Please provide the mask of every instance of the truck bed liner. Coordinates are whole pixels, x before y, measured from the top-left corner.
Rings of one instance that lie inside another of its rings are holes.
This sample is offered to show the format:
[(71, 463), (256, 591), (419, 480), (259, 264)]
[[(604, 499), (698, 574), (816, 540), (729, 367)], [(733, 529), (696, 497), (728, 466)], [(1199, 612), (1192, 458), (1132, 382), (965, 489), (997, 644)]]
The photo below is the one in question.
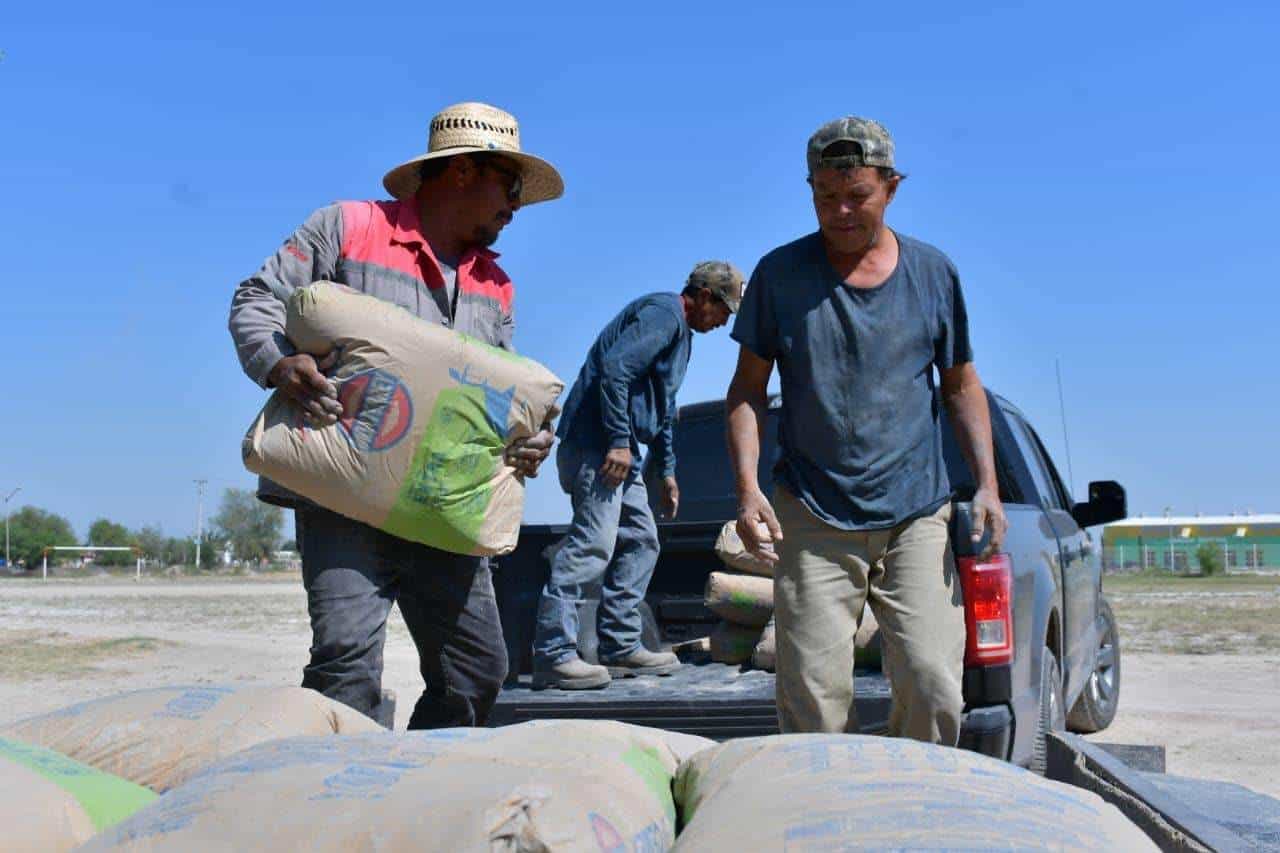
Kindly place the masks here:
[[(503, 690), (490, 714), (489, 725), (494, 726), (551, 718), (608, 719), (719, 739), (778, 734), (774, 696), (774, 676), (767, 672), (718, 663), (687, 664), (670, 676), (617, 679), (605, 689), (580, 691), (532, 690), (528, 675)], [(886, 730), (890, 698), (889, 683), (879, 671), (859, 670), (855, 682), (859, 719), (863, 734), (882, 734)]]

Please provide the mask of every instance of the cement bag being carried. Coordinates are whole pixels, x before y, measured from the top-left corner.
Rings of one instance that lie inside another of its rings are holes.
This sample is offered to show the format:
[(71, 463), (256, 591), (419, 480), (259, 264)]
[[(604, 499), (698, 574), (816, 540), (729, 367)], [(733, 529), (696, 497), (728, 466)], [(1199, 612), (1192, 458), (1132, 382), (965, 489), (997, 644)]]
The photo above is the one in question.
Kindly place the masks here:
[(137, 691), (87, 702), (9, 725), (0, 734), (47, 747), (81, 762), (160, 792), (180, 784), (195, 772), (221, 758), (264, 741), (296, 735), (380, 731), (382, 727), (365, 716), (314, 691), (298, 687), (173, 687)]
[(675, 851), (912, 849), (955, 850), (1023, 849), (1152, 851), (1156, 849), (1144, 833), (1096, 795), (1039, 777), (1025, 770), (976, 753), (900, 739), (826, 734), (788, 735), (740, 739), (698, 753), (680, 766), (674, 790), (684, 824)]
[(564, 384), (542, 365), (416, 317), (400, 307), (328, 282), (319, 282), (295, 291), (288, 304), (286, 335), (300, 351), (319, 356), (333, 349), (340, 351), (334, 376), (344, 413), (336, 424), (317, 430), (304, 425), (300, 412), (279, 393), (271, 397), (243, 440), (242, 453), (246, 467), (327, 508), (400, 537), (460, 554), (491, 555), (510, 552), (516, 544), (523, 510), (524, 482), (504, 460), (504, 449), (514, 440), (533, 435), (557, 413), (556, 402)]
[(708, 575), (704, 593), (704, 606), (730, 623), (762, 629), (772, 617), (774, 608), (773, 579), (748, 575), (713, 572)]
[(713, 745), (711, 741), (608, 721), (539, 721), (498, 729), (451, 729), (332, 738), (295, 738), (263, 744), (217, 764), (90, 844), (85, 850), (231, 850), (384, 851), (660, 851), (669, 849), (675, 837), (676, 814), (670, 786), (680, 758)]
[[(739, 571), (762, 576), (774, 577), (774, 565), (750, 553), (737, 533), (735, 520), (724, 523), (715, 545), (715, 552), (724, 564)], [(767, 539), (767, 527), (760, 525), (761, 532)]]
[(16, 851), (63, 851), (72, 849), (126, 818), (156, 798), (154, 792), (119, 778), (111, 776), (46, 748), (0, 737), (0, 824), (3, 828), (3, 848)]

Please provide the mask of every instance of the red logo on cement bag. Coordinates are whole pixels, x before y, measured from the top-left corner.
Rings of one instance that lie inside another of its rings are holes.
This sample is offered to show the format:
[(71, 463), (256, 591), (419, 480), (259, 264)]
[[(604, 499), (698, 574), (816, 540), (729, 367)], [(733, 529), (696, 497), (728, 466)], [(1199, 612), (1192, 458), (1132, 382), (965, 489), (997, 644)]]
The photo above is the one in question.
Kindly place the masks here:
[(595, 812), (590, 812), (589, 819), (599, 850), (603, 853), (625, 853), (626, 847), (625, 841), (617, 830), (607, 819)]
[(407, 388), (396, 376), (384, 370), (372, 369), (352, 376), (343, 381), (339, 390), (339, 400), (344, 411), (338, 422), (339, 430), (357, 450), (368, 452), (384, 451), (398, 443), (409, 431), (413, 418), (413, 407)]

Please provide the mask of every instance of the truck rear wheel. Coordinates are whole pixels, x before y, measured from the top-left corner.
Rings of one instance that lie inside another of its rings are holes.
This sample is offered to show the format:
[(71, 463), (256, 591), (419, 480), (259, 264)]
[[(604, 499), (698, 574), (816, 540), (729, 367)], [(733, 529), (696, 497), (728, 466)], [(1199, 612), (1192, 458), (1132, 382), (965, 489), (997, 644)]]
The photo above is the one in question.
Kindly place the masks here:
[(1083, 690), (1068, 715), (1067, 722), (1072, 731), (1080, 733), (1093, 733), (1107, 728), (1113, 720), (1118, 708), (1121, 683), (1121, 664), (1120, 645), (1117, 625), (1110, 603), (1102, 597), (1098, 614), (1099, 628), (1099, 643), (1093, 671), (1086, 682)]
[(1056, 655), (1047, 645), (1042, 651), (1042, 657), (1039, 713), (1030, 769), (1037, 774), (1044, 775), (1047, 767), (1047, 734), (1052, 731), (1060, 732), (1065, 729), (1065, 715), (1061, 671)]

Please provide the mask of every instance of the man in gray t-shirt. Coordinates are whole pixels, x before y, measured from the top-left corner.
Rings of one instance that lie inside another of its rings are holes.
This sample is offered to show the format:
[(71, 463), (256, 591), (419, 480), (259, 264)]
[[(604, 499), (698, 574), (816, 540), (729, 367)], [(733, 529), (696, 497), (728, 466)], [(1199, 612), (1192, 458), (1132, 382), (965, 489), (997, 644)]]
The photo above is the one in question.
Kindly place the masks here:
[[(961, 592), (948, 539), (951, 489), (944, 462), (935, 393), (937, 387), (978, 486), (972, 505), (975, 542), (990, 531), (989, 550), (999, 549), (1007, 523), (998, 497), (987, 400), (972, 361), (965, 305), (956, 269), (942, 251), (888, 229), (883, 216), (903, 177), (894, 168), (892, 139), (881, 124), (850, 116), (822, 126), (809, 140), (807, 158), (819, 231), (770, 252), (756, 265), (731, 335), (742, 347), (728, 397), (729, 439), (739, 498), (738, 532), (749, 549), (775, 562), (779, 726), (784, 732), (857, 731), (853, 686), (854, 637), (864, 606), (870, 606), (881, 627), (885, 668), (892, 673), (891, 734), (954, 746), (959, 735), (965, 634)], [(780, 456), (772, 504), (761, 492), (756, 475), (769, 378), (776, 362), (781, 380)]]

